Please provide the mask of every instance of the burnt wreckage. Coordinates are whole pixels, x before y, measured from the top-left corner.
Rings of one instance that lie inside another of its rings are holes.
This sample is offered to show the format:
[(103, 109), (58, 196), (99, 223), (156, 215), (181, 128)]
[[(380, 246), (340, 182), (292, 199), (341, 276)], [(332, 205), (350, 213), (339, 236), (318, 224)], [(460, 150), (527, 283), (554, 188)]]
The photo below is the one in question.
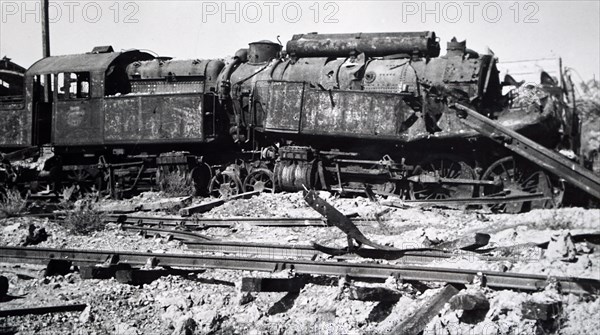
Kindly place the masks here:
[[(440, 46), (434, 32), (411, 32), (407, 33), (315, 34), (295, 35), (285, 46), (268, 41), (253, 42), (227, 60), (174, 60), (135, 50), (114, 52), (111, 47), (96, 47), (91, 53), (43, 58), (25, 71), (15, 71), (24, 83), (24, 92), (3, 92), (0, 104), (0, 148), (3, 154), (3, 184), (25, 184), (35, 191), (60, 189), (61, 185), (76, 184), (81, 191), (94, 188), (117, 195), (155, 187), (167, 173), (180, 172), (196, 185), (197, 192), (223, 197), (246, 191), (297, 191), (306, 188), (320, 188), (344, 193), (369, 192), (415, 200), (516, 197), (536, 195), (535, 200), (497, 203), (494, 209), (510, 211), (559, 205), (566, 180), (595, 197), (600, 197), (600, 182), (592, 174), (549, 149), (560, 147), (577, 151), (578, 126), (568, 76), (546, 77), (541, 84), (516, 87), (508, 96), (501, 93), (504, 85), (519, 85), (508, 77), (501, 84), (494, 56), (477, 53), (455, 39), (448, 43), (446, 55), (440, 56)], [(587, 178), (578, 186), (582, 173)]]

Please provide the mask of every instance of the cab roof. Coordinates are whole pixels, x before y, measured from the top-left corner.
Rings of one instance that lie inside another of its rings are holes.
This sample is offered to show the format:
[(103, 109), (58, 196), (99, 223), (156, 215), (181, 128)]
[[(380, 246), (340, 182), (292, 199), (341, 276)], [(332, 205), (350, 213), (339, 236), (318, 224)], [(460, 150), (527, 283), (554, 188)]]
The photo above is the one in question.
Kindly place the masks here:
[(26, 75), (31, 76), (44, 74), (68, 72), (104, 72), (114, 63), (118, 63), (127, 64), (136, 61), (153, 59), (154, 56), (138, 50), (128, 50), (130, 51), (101, 53), (91, 53), (48, 57), (40, 60), (33, 64), (27, 71)]

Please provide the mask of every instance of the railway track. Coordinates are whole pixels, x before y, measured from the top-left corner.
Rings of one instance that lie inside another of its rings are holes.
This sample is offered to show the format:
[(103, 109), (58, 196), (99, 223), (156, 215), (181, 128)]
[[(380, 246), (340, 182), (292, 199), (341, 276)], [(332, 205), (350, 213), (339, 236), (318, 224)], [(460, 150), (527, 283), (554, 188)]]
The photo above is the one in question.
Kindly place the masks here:
[[(247, 257), (286, 258), (300, 258), (313, 259), (319, 255), (329, 256), (331, 255), (311, 245), (288, 245), (254, 242), (223, 241), (213, 240), (207, 236), (179, 230), (127, 225), (123, 225), (122, 229), (126, 231), (138, 231), (145, 235), (157, 234), (166, 237), (171, 236), (176, 239), (183, 241), (188, 248), (197, 252), (220, 254), (227, 254)], [(458, 255), (441, 249), (407, 249), (399, 251), (391, 251), (361, 248), (363, 249), (356, 249), (354, 253), (349, 253), (341, 257), (339, 256), (335, 259), (355, 259), (359, 257), (366, 258), (393, 260), (400, 260), (406, 263), (427, 263), (436, 260), (447, 259)], [(486, 257), (468, 253), (471, 256), (475, 256), (481, 258)]]
[[(183, 227), (194, 229), (221, 228), (231, 228), (238, 224), (247, 224), (252, 226), (267, 227), (326, 227), (328, 226), (323, 218), (312, 217), (302, 218), (277, 218), (269, 217), (265, 218), (245, 217), (211, 218), (159, 217), (116, 214), (108, 214), (106, 222), (125, 224), (134, 226)], [(362, 225), (377, 224), (376, 220), (368, 220), (356, 219), (352, 221), (358, 225)]]
[(600, 281), (595, 279), (566, 277), (549, 277), (532, 274), (522, 274), (486, 271), (442, 268), (407, 265), (388, 265), (373, 263), (342, 262), (338, 261), (332, 262), (295, 259), (274, 259), (242, 257), (209, 256), (193, 254), (163, 254), (102, 250), (82, 250), (39, 248), (0, 247), (0, 261), (14, 263), (29, 263), (44, 264), (53, 259), (70, 261), (76, 265), (93, 265), (102, 263), (111, 258), (118, 258), (120, 263), (124, 263), (134, 266), (143, 266), (151, 258), (160, 266), (191, 268), (204, 268), (269, 272), (288, 270), (301, 274), (340, 276), (348, 276), (359, 279), (385, 279), (391, 276), (404, 280), (442, 282), (454, 284), (470, 284), (477, 280), (492, 288), (531, 291), (541, 290), (550, 282), (559, 283), (562, 293), (587, 294), (598, 294), (600, 290)]

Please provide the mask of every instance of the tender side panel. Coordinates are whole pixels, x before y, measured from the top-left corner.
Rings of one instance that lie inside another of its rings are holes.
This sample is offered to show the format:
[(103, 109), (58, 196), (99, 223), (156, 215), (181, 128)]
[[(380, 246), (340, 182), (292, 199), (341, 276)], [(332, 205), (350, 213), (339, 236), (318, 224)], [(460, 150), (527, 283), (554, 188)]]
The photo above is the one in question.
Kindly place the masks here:
[(179, 142), (204, 141), (202, 108), (203, 96), (199, 94), (168, 96), (159, 95), (155, 96), (132, 96), (111, 98), (104, 101), (105, 121), (105, 127), (104, 131), (106, 143), (129, 143), (134, 144), (140, 141), (158, 143), (164, 142), (168, 143)]

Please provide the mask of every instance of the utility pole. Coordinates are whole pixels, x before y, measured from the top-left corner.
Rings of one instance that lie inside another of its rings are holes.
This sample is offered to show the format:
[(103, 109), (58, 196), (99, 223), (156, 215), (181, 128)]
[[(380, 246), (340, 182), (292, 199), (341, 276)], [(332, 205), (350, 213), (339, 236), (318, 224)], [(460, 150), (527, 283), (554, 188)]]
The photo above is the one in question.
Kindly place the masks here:
[[(42, 0), (42, 38), (43, 54), (43, 58), (50, 57), (50, 41), (49, 18), (49, 0)], [(50, 75), (45, 75), (44, 92), (44, 102), (50, 102), (51, 92), (52, 89), (51, 84), (51, 79)]]

